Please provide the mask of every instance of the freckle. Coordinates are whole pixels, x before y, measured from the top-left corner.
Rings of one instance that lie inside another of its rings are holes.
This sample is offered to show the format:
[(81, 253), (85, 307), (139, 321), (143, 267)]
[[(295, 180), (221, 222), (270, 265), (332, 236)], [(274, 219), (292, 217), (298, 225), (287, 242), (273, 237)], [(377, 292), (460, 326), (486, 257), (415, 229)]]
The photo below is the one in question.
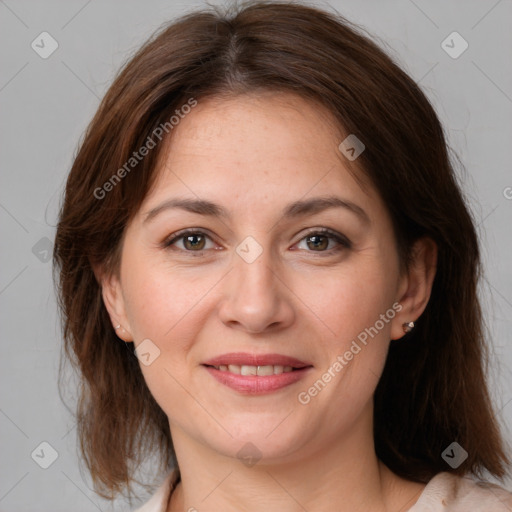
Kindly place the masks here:
[(445, 506), (446, 504), (445, 500), (443, 498), (442, 500), (442, 505)]

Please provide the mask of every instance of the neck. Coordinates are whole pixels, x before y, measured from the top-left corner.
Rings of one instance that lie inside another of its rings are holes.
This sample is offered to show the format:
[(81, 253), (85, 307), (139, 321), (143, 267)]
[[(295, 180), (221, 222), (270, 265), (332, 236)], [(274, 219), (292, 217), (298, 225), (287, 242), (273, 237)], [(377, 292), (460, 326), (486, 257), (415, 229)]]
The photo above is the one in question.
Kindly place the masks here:
[(168, 512), (195, 510), (210, 510), (258, 512), (302, 512), (312, 510), (319, 512), (332, 512), (334, 503), (338, 512), (354, 512), (371, 510), (377, 512), (407, 510), (416, 500), (424, 486), (403, 480), (395, 475), (377, 459), (374, 449), (372, 423), (367, 421), (353, 426), (350, 433), (332, 444), (323, 442), (320, 450), (318, 444), (311, 450), (305, 448), (279, 461), (262, 459), (250, 468), (235, 458), (227, 457), (192, 439), (174, 425), (171, 429), (182, 480), (173, 494)]

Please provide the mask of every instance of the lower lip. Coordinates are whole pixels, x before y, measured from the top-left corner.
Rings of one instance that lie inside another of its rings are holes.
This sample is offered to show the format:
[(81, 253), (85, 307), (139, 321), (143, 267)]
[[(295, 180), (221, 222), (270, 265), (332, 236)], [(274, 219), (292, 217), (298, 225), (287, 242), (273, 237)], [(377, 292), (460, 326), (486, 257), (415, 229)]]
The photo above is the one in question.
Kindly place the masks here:
[(210, 366), (205, 366), (206, 370), (219, 382), (241, 393), (248, 394), (264, 394), (279, 390), (298, 381), (304, 377), (312, 367), (311, 366), (289, 372), (266, 376), (245, 376), (232, 373), (228, 371), (222, 371)]

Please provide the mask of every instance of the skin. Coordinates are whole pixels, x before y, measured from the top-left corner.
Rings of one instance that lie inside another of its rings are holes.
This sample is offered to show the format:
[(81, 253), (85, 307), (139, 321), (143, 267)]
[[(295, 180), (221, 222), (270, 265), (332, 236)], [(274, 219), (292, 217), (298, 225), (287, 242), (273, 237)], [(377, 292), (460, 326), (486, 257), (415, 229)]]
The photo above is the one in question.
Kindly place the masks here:
[[(363, 188), (348, 171), (349, 163), (337, 148), (344, 137), (323, 107), (290, 94), (259, 94), (201, 101), (173, 130), (155, 185), (125, 232), (119, 277), (102, 276), (103, 299), (120, 337), (137, 345), (149, 338), (161, 352), (149, 366), (140, 365), (148, 387), (167, 415), (183, 480), (173, 494), (167, 510), (292, 512), (299, 511), (339, 511), (405, 511), (413, 505), (425, 486), (399, 478), (376, 458), (373, 442), (373, 394), (381, 374), (391, 339), (403, 337), (402, 323), (418, 319), (428, 302), (435, 272), (437, 248), (429, 238), (417, 242), (410, 271), (401, 273), (391, 221), (385, 204), (370, 183)], [(280, 353), (309, 362), (313, 367), (301, 381), (267, 395), (247, 396), (219, 383), (200, 365), (210, 357), (237, 351), (259, 354)], [(366, 328), (371, 326), (397, 302), (402, 308), (306, 406), (298, 401), (298, 392), (307, 391)], [(333, 194), (361, 207), (370, 220), (366, 223), (348, 209), (334, 208), (292, 219), (284, 219), (281, 212), (290, 202)], [(145, 223), (146, 213), (172, 197), (209, 200), (225, 207), (232, 217), (224, 219), (169, 208)], [(261, 246), (262, 254), (250, 264), (237, 254), (236, 247), (249, 235)], [(186, 228), (198, 229), (208, 235), (186, 244), (183, 237), (167, 248), (160, 246), (170, 235)], [(322, 226), (350, 239), (350, 248), (321, 237), (317, 246), (309, 236)], [(248, 442), (263, 456), (255, 466), (245, 466), (236, 454)]]

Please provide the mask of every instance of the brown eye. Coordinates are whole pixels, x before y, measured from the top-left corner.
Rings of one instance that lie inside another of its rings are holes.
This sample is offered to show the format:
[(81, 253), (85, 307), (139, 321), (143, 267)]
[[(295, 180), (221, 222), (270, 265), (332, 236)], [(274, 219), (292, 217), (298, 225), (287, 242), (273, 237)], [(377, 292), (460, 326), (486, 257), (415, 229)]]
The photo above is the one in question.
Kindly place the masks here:
[[(209, 236), (200, 231), (195, 231), (190, 230), (186, 231), (182, 231), (170, 236), (167, 241), (163, 242), (162, 246), (169, 249), (192, 253), (193, 252), (200, 252), (208, 249), (213, 248), (214, 244)], [(207, 246), (207, 241), (210, 240), (210, 246)]]
[[(338, 251), (349, 249), (351, 248), (351, 242), (344, 236), (335, 232), (333, 232), (324, 228), (325, 229), (318, 229), (309, 233), (299, 242), (298, 248), (306, 250), (307, 252), (311, 252), (331, 254)], [(305, 242), (305, 247), (301, 247), (299, 246)], [(332, 241), (333, 245), (329, 246)]]
[(202, 250), (205, 245), (205, 237), (200, 234), (190, 234), (182, 237), (184, 241), (184, 247), (189, 250)]
[(310, 249), (323, 251), (323, 250), (328, 248), (329, 242), (329, 237), (328, 237), (324, 235), (312, 235), (305, 238), (308, 240), (307, 244)]

